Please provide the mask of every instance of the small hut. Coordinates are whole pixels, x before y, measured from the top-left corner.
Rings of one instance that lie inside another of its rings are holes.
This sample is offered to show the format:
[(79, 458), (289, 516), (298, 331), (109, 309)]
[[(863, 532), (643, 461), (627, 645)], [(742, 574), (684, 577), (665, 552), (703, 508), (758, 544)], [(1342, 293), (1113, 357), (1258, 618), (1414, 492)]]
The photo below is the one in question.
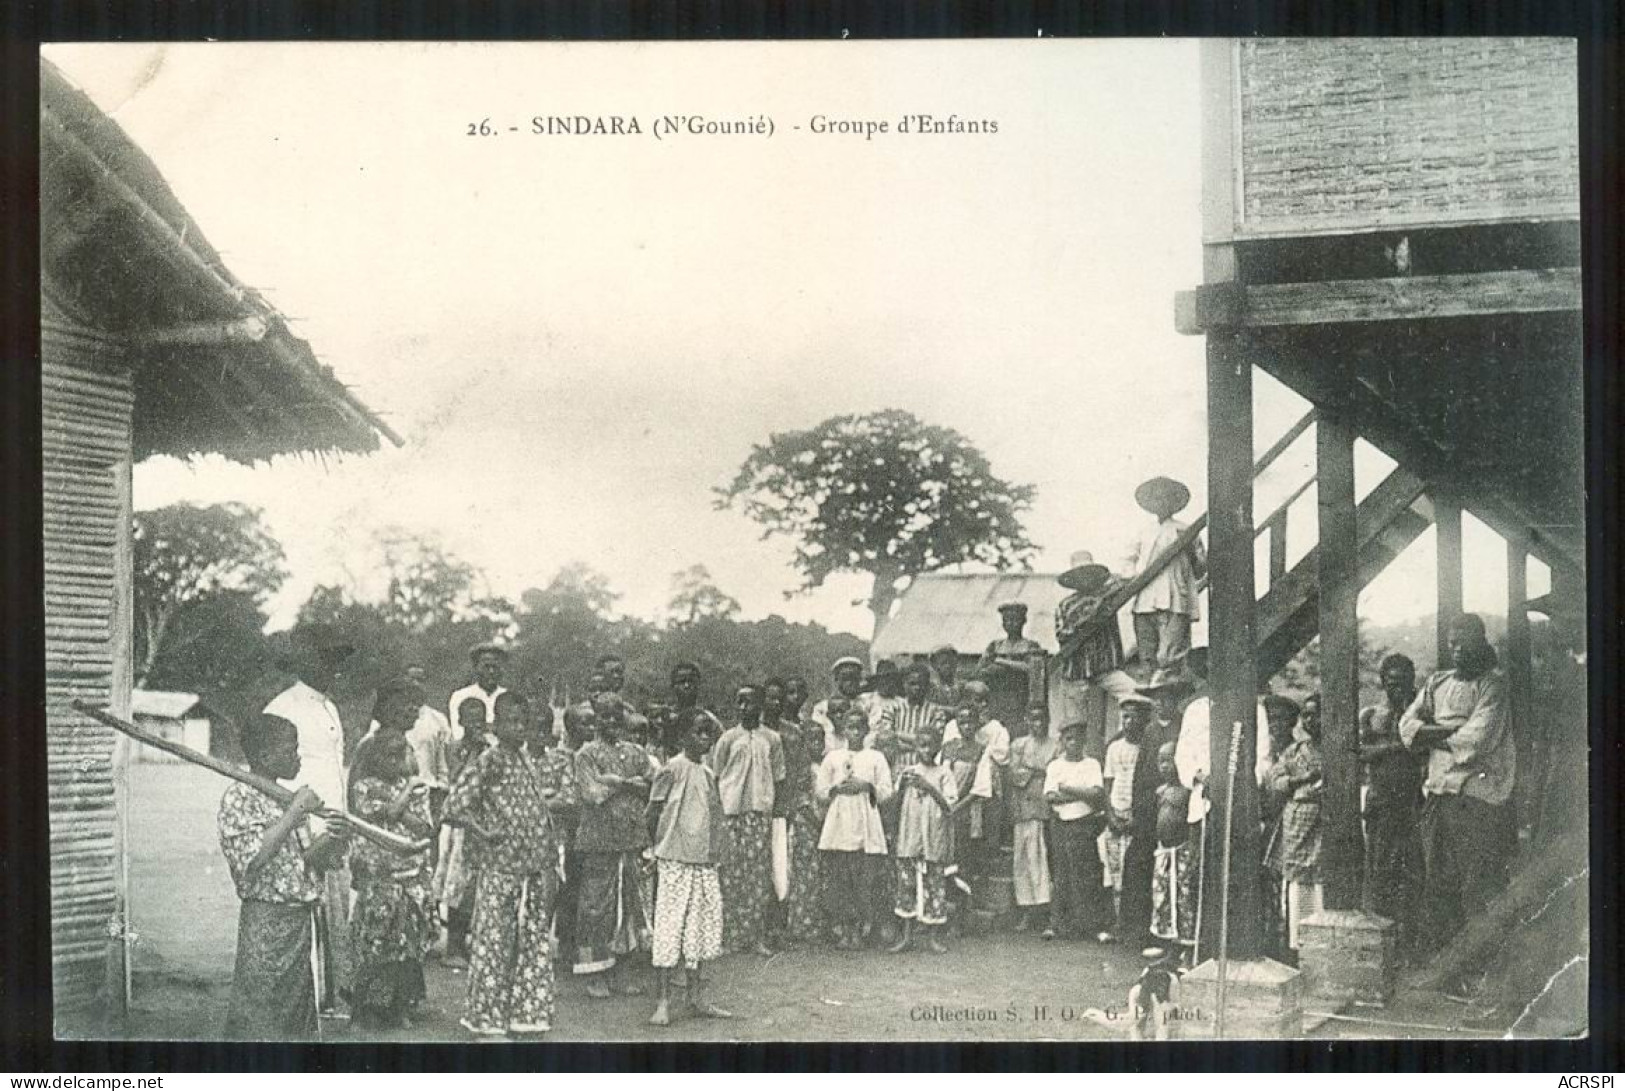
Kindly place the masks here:
[[(131, 692), (130, 709), (133, 722), (167, 741), (181, 744), (201, 753), (211, 753), (213, 713), (197, 694), (137, 689)], [(137, 744), (134, 760), (144, 763), (174, 764), (184, 760), (171, 753), (149, 745)]]
[(59, 1029), (65, 1014), (101, 1008), (117, 1017), (128, 1000), (124, 843), (119, 819), (126, 748), (109, 731), (71, 708), (75, 698), (108, 705), (119, 715), (130, 715), (132, 693), (132, 466), (149, 456), (215, 453), (250, 464), (293, 452), (367, 452), (396, 435), (342, 385), (262, 297), (233, 278), (146, 155), (50, 62), (42, 60), (40, 138), (44, 590), (54, 995)]

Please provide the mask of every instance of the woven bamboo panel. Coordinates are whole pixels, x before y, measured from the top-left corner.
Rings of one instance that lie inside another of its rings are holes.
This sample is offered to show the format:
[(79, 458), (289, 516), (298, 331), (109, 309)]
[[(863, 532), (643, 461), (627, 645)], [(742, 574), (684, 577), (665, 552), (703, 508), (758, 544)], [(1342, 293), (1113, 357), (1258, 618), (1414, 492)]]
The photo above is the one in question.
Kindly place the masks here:
[(87, 1006), (106, 990), (109, 946), (116, 941), (116, 826), (112, 732), (70, 708), (74, 698), (110, 703), (114, 686), (115, 550), (124, 520), (114, 467), (129, 451), (133, 393), (130, 375), (114, 342), (72, 324), (47, 305), (42, 326), (42, 405), (48, 757), (46, 779), (51, 825), (51, 881), (55, 1002), (64, 1010)]
[(1270, 39), (1238, 42), (1235, 95), (1236, 232), (1241, 235), (1326, 234), (1397, 227), (1577, 217), (1579, 212), (1576, 53), (1572, 40), (1508, 39)]

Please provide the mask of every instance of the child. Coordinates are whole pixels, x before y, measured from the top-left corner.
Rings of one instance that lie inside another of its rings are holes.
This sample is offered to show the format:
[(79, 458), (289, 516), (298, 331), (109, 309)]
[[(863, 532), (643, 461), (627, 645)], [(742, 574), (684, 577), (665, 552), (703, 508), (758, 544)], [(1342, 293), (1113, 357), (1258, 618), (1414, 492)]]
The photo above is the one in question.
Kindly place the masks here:
[(616, 703), (594, 701), (595, 739), (583, 746), (576, 756), (576, 778), (580, 804), (575, 846), (580, 873), (575, 935), (577, 950), (574, 973), (588, 977), (587, 995), (600, 999), (609, 997), (614, 984), (626, 995), (641, 995), (642, 987), (627, 979), (626, 967), (617, 965), (626, 956), (649, 947), (649, 930), (640, 888), (641, 855), (650, 842), (644, 814), (651, 782), (648, 754), (621, 736), (625, 721)]
[(863, 748), (869, 721), (861, 706), (853, 704), (836, 724), (835, 748), (826, 754), (818, 769), (815, 785), (816, 798), (827, 807), (819, 844), (826, 913), (837, 940), (837, 949), (855, 950), (861, 947), (866, 925), (871, 924), (871, 892), (877, 883), (875, 877), (888, 851), (879, 807), (893, 795), (891, 772), (883, 753)]
[[(559, 744), (553, 729), (552, 708), (539, 700), (533, 706), (536, 710), (526, 749), (536, 770), (539, 784), (554, 827), (555, 838), (558, 842), (561, 868), (566, 866), (576, 821), (577, 801), (574, 773), (575, 754)], [(563, 935), (558, 934), (566, 917), (564, 902), (565, 883), (561, 882), (560, 889), (554, 900), (553, 925), (560, 949), (567, 949)], [(561, 878), (568, 876), (566, 871), (561, 873)], [(570, 908), (573, 915), (573, 901)]]
[(901, 801), (895, 856), (896, 893), (894, 913), (903, 920), (901, 937), (889, 950), (898, 954), (911, 946), (913, 928), (917, 923), (931, 951), (938, 954), (948, 951), (937, 936), (947, 921), (947, 867), (953, 860), (952, 808), (959, 795), (952, 771), (937, 758), (941, 743), (940, 730), (933, 722), (915, 730), (914, 737), (919, 747), (918, 760), (903, 770), (897, 783)]
[(475, 1035), (540, 1034), (550, 1029), (554, 1010), (554, 972), (547, 929), (558, 882), (558, 844), (535, 766), (523, 750), (530, 731), (528, 700), (512, 691), (498, 695), (494, 708), (497, 745), (478, 756), (459, 779), (448, 801), (448, 820), (463, 828), (477, 874), (467, 1001), (462, 1025)]
[(1047, 705), (1038, 703), (1028, 706), (1026, 727), (1028, 733), (1016, 739), (1010, 748), (1008, 801), (1012, 830), (1014, 900), (1018, 908), (1017, 932), (1043, 927), (1043, 939), (1054, 939), (1054, 927), (1048, 923), (1052, 917), (1052, 884), (1047, 832), (1052, 810), (1043, 795), (1047, 768), (1056, 757), (1059, 747), (1050, 735)]
[[(358, 965), (353, 987), (352, 1010), (358, 1025), (393, 1029), (405, 1025), (413, 1009), (426, 996), (422, 962), (434, 940), (435, 922), (428, 851), (411, 857), (391, 853), (365, 841), (359, 841), (351, 854), (351, 872), (357, 899), (352, 912), (352, 940)], [(428, 785), (416, 780), (416, 765), (411, 744), (387, 719), (379, 719), (380, 731), (361, 756), (352, 793), (352, 813), (378, 826), (414, 840), (428, 839), (436, 828), (429, 807)]]
[(1286, 946), (1289, 952), (1297, 951), (1300, 920), (1320, 908), (1321, 890), (1319, 875), (1321, 799), (1324, 791), (1322, 759), (1319, 744), (1319, 696), (1314, 694), (1304, 700), (1299, 728), (1304, 736), (1287, 748), (1266, 776), (1266, 790), (1281, 802), (1281, 813), (1265, 852), (1265, 866), (1282, 880), (1282, 917), (1286, 926)]
[(1101, 943), (1113, 942), (1121, 926), (1121, 907), (1123, 883), (1123, 864), (1131, 841), (1133, 784), (1145, 727), (1156, 709), (1152, 699), (1135, 694), (1120, 699), (1121, 733), (1106, 748), (1103, 777), (1108, 799), (1106, 828), (1099, 837), (1099, 855), (1103, 868), (1103, 882), (1112, 892), (1112, 925), (1096, 937)]
[(1158, 769), (1163, 781), (1157, 790), (1157, 843), (1153, 876), (1153, 909), (1151, 933), (1159, 939), (1180, 944), (1187, 956), (1194, 950), (1197, 900), (1197, 867), (1196, 850), (1190, 835), (1189, 810), (1191, 793), (1180, 781), (1175, 760), (1176, 743), (1162, 744), (1157, 753)]
[[(320, 873), (342, 862), (349, 829), (342, 815), (328, 814), (326, 833), (313, 839), (306, 818), (324, 808), (323, 801), (308, 787), (300, 788), (285, 808), (251, 785), (234, 782), (223, 795), (217, 817), (220, 843), (241, 902), (235, 966), (225, 1032), (228, 1037), (265, 1041), (310, 1039), (319, 1035), (312, 964), (313, 914), (321, 899)], [(270, 780), (293, 780), (301, 771), (295, 725), (275, 715), (263, 715), (243, 725), (241, 744), (252, 771)]]
[(695, 1014), (711, 1018), (732, 1018), (732, 1014), (706, 1001), (701, 965), (721, 955), (724, 905), (717, 867), (726, 850), (727, 827), (724, 822), (717, 776), (704, 761), (718, 737), (714, 719), (688, 711), (679, 714), (673, 740), (681, 750), (658, 772), (650, 794), (648, 816), (658, 822), (652, 851), (659, 867), (653, 935), (653, 960), (658, 982), (658, 1002), (650, 1021), (655, 1026), (669, 1026), (670, 972), (681, 963), (685, 968), (688, 999)]
[[(468, 950), (467, 941), (473, 907), (475, 881), (464, 830), (446, 821), (446, 834), (433, 882), (441, 919), (445, 924), (445, 962), (449, 966), (462, 968), (467, 965)], [(462, 774), (486, 748), (487, 725), (485, 701), (478, 697), (467, 697), (456, 706), (459, 738), (454, 761), (453, 787)]]
[(1097, 844), (1105, 823), (1106, 793), (1099, 764), (1086, 754), (1087, 725), (1075, 721), (1062, 729), (1062, 754), (1046, 767), (1042, 795), (1051, 808), (1050, 839), (1053, 851), (1052, 872), (1054, 879), (1050, 929), (1065, 938), (1078, 938), (1097, 933), (1105, 916), (1104, 895)]

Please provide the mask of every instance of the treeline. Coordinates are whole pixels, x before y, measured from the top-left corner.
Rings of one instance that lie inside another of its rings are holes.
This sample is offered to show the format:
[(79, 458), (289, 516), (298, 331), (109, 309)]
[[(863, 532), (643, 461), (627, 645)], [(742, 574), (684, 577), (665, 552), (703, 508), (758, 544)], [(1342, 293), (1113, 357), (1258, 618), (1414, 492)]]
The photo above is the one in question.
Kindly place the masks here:
[(319, 585), (302, 605), (289, 632), (267, 634), (266, 602), (284, 580), (282, 549), (260, 524), (258, 511), (236, 505), (178, 506), (137, 514), (136, 570), (138, 686), (198, 693), (217, 715), (216, 752), (235, 757), (235, 724), (254, 712), (292, 679), (278, 667), (279, 651), (302, 626), (338, 625), (359, 647), (335, 694), (351, 743), (366, 729), (373, 691), (412, 664), (422, 665), (431, 697), (438, 702), (469, 680), (468, 649), (494, 639), (512, 648), (506, 684), (559, 702), (583, 694), (596, 658), (613, 650), (626, 662), (629, 696), (640, 705), (664, 695), (670, 666), (692, 660), (704, 671), (703, 701), (719, 706), (743, 680), (800, 673), (819, 691), (831, 662), (843, 655), (865, 655), (866, 643), (854, 636), (773, 616), (753, 622), (739, 619), (739, 603), (716, 586), (702, 565), (674, 574), (671, 599), (662, 617), (624, 616), (614, 608), (619, 597), (605, 577), (580, 562), (564, 566), (543, 586), (524, 591), (516, 602), (486, 593), (484, 575), (428, 538), (392, 531), (377, 536), (373, 590)]

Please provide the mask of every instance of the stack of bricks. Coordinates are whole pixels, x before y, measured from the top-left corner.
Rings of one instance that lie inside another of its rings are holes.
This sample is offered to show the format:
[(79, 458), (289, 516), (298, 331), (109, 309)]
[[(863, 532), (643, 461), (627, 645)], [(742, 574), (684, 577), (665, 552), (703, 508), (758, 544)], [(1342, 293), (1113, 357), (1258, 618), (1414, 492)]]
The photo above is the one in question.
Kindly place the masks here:
[[(1298, 970), (1269, 959), (1229, 961), (1226, 973), (1224, 1039), (1292, 1039), (1302, 1036), (1302, 976)], [(1186, 1039), (1218, 1037), (1218, 968), (1216, 960), (1209, 960), (1191, 970), (1180, 979), (1178, 1036)]]
[(1299, 954), (1307, 994), (1333, 1011), (1348, 1004), (1383, 1007), (1391, 1000), (1396, 985), (1395, 926), (1387, 919), (1360, 911), (1322, 910), (1303, 919), (1299, 926)]

